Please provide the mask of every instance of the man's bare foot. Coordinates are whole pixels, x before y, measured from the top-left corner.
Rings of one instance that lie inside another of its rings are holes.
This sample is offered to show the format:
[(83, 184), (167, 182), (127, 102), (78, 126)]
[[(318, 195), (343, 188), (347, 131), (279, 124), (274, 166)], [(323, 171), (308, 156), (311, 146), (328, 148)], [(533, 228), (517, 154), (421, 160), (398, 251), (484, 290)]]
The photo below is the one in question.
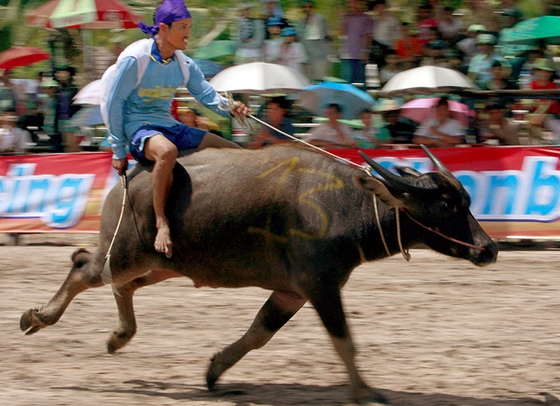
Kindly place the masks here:
[(167, 258), (172, 258), (172, 246), (173, 246), (170, 235), (170, 230), (168, 225), (164, 224), (158, 228), (158, 229), (154, 245), (156, 251), (160, 252), (165, 254)]

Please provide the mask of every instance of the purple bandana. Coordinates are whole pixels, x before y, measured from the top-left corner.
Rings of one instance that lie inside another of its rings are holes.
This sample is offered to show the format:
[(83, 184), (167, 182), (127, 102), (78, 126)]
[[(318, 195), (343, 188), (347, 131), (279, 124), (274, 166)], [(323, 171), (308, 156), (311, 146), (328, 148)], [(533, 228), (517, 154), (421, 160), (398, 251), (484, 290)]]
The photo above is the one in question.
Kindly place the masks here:
[(152, 37), (156, 35), (158, 31), (160, 23), (164, 23), (168, 25), (176, 21), (188, 18), (191, 18), (191, 15), (183, 1), (184, 0), (165, 0), (157, 9), (154, 15), (154, 26), (149, 26), (142, 22), (137, 25), (139, 29), (146, 34), (150, 34)]

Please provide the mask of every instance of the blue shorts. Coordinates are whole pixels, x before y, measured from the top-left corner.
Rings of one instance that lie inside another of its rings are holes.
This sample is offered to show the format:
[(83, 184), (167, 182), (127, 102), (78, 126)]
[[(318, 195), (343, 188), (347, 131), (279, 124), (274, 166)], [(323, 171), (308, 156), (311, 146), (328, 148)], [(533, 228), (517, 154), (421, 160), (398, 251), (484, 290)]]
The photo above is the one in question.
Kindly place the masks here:
[(175, 145), (179, 151), (183, 150), (196, 149), (200, 144), (207, 131), (181, 124), (177, 124), (170, 127), (149, 124), (141, 127), (136, 133), (131, 141), (130, 152), (134, 159), (143, 164), (152, 164), (153, 162), (147, 159), (144, 154), (144, 148), (146, 140), (158, 134), (161, 134)]

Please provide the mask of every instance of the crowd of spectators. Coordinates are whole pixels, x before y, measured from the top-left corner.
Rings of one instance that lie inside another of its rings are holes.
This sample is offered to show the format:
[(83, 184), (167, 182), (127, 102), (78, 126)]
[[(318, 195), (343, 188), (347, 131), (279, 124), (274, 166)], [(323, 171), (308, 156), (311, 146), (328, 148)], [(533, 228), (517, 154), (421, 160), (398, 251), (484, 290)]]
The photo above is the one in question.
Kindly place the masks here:
[[(247, 53), (244, 43), (252, 42), (253, 60), (262, 60), (293, 67), (306, 74), (312, 82), (319, 82), (333, 70), (332, 61), (339, 61), (337, 75), (345, 81), (366, 87), (366, 64), (377, 64), (381, 86), (402, 71), (420, 66), (438, 66), (458, 70), (472, 79), (481, 90), (556, 89), (557, 68), (543, 41), (530, 45), (509, 44), (508, 39), (514, 26), (525, 18), (512, 0), (502, 0), (498, 6), (485, 0), (464, 0), (459, 8), (445, 6), (438, 0), (430, 0), (417, 6), (414, 21), (406, 21), (390, 7), (386, 0), (348, 0), (338, 27), (329, 27), (324, 16), (315, 12), (315, 1), (302, 0), (303, 17), (293, 22), (286, 19), (277, 0), (265, 0), (265, 13), (260, 17), (254, 18), (256, 5), (249, 3), (243, 5), (238, 27), (240, 46), (238, 56)], [(519, 136), (512, 136), (513, 129), (520, 130), (519, 124), (512, 119), (512, 109), (517, 108), (526, 111), (531, 139), (544, 139), (543, 131), (552, 134), (552, 138), (560, 141), (560, 104), (553, 100), (521, 100), (507, 95), (497, 100), (484, 100), (490, 106), (475, 109), (471, 100), (472, 113), (467, 126), (454, 118), (449, 109), (447, 97), (442, 97), (430, 119), (420, 124), (400, 117), (400, 109), (373, 108), (369, 114), (376, 113), (382, 120), (365, 120), (353, 131), (343, 127), (347, 124), (336, 125), (333, 118), (345, 105), (330, 105), (322, 115), (328, 120), (309, 132), (307, 137), (310, 142), (323, 146), (335, 146), (378, 145), (392, 143), (424, 143), (432, 145), (448, 146), (470, 142), (506, 145), (519, 144)], [(333, 41), (332, 31), (339, 34), (339, 41)], [(317, 130), (324, 133), (318, 139)]]
[[(481, 90), (557, 89), (557, 69), (545, 44), (513, 45), (506, 41), (512, 29), (524, 16), (512, 0), (501, 0), (499, 7), (487, 0), (463, 0), (457, 9), (442, 5), (440, 0), (431, 0), (416, 6), (413, 21), (405, 20), (402, 14), (390, 7), (386, 0), (347, 0), (337, 27), (331, 27), (324, 15), (317, 13), (314, 0), (301, 0), (299, 17), (293, 20), (287, 19), (278, 0), (265, 0), (261, 2), (240, 3), (234, 36), (238, 44), (234, 64), (263, 61), (285, 65), (301, 72), (315, 83), (333, 74), (348, 82), (366, 85), (366, 64), (377, 64), (381, 86), (402, 71), (420, 66), (434, 65), (458, 70), (469, 76)], [(519, 123), (512, 119), (512, 108), (528, 111), (527, 118), (531, 139), (544, 139), (544, 131), (560, 141), (560, 104), (554, 100), (520, 100), (512, 96), (486, 101), (486, 107), (476, 109), (467, 126), (457, 120), (449, 110), (449, 98), (439, 96), (440, 100), (429, 120), (418, 123), (402, 117), (400, 107), (402, 100), (378, 100), (376, 106), (361, 112), (352, 128), (337, 117), (346, 106), (333, 103), (321, 114), (326, 120), (310, 130), (307, 137), (310, 142), (326, 147), (373, 147), (391, 143), (404, 144), (421, 142), (433, 145), (447, 146), (467, 142), (469, 134), (477, 141), (505, 145), (519, 144)], [(26, 129), (31, 142), (37, 142), (36, 129), (47, 135), (53, 151), (78, 152), (76, 130), (70, 119), (79, 107), (71, 102), (78, 89), (74, 82), (75, 71), (72, 67), (64, 66), (39, 77), (39, 87), (31, 97), (22, 93), (4, 71), (0, 77), (0, 110), (8, 113), (2, 121), (2, 135), (12, 131), (11, 127)], [(261, 118), (293, 136), (295, 129), (290, 120), (291, 104), (285, 97), (265, 101), (266, 109)], [(262, 128), (253, 135), (251, 148), (287, 141), (281, 133)], [(184, 108), (179, 119), (202, 128), (208, 128), (208, 120), (191, 108)], [(0, 153), (25, 153), (24, 143)]]

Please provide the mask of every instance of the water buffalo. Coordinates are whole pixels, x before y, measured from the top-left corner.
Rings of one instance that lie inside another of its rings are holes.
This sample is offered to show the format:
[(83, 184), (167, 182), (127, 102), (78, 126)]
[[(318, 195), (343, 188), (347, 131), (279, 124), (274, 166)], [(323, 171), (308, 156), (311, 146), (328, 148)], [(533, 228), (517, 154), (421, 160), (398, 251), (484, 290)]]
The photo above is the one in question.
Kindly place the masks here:
[(29, 335), (57, 322), (74, 297), (86, 289), (111, 283), (118, 309), (118, 324), (108, 340), (108, 352), (113, 353), (127, 344), (137, 330), (133, 307), (133, 294), (138, 288), (179, 276), (190, 277), (196, 286), (229, 287), (257, 286), (273, 291), (245, 335), (212, 357), (206, 376), (208, 389), (212, 389), (221, 375), (250, 351), (264, 346), (283, 325), (309, 300), (317, 311), (349, 373), (352, 397), (356, 401), (384, 401), (383, 396), (363, 382), (355, 365), (355, 350), (342, 305), (341, 290), (354, 268), (363, 263), (387, 257), (420, 243), (449, 256), (466, 259), (479, 266), (494, 262), (497, 257), (497, 246), (482, 229), (469, 210), (470, 198), (457, 179), (425, 148), (437, 171), (423, 174), (407, 167), (397, 167), (398, 174), (384, 169), (370, 160), (381, 179), (318, 152), (293, 146), (275, 146), (259, 150), (204, 150), (181, 159), (174, 169), (174, 179), (167, 205), (175, 249), (171, 259), (153, 249), (155, 230), (149, 171), (134, 169), (130, 175), (128, 203), (107, 264), (105, 258), (116, 229), (123, 200), (123, 188), (119, 184), (110, 192), (103, 207), (99, 243), (94, 254), (80, 248), (72, 255), (73, 267), (60, 289), (45, 305), (26, 311), (21, 318), (19, 327)]

